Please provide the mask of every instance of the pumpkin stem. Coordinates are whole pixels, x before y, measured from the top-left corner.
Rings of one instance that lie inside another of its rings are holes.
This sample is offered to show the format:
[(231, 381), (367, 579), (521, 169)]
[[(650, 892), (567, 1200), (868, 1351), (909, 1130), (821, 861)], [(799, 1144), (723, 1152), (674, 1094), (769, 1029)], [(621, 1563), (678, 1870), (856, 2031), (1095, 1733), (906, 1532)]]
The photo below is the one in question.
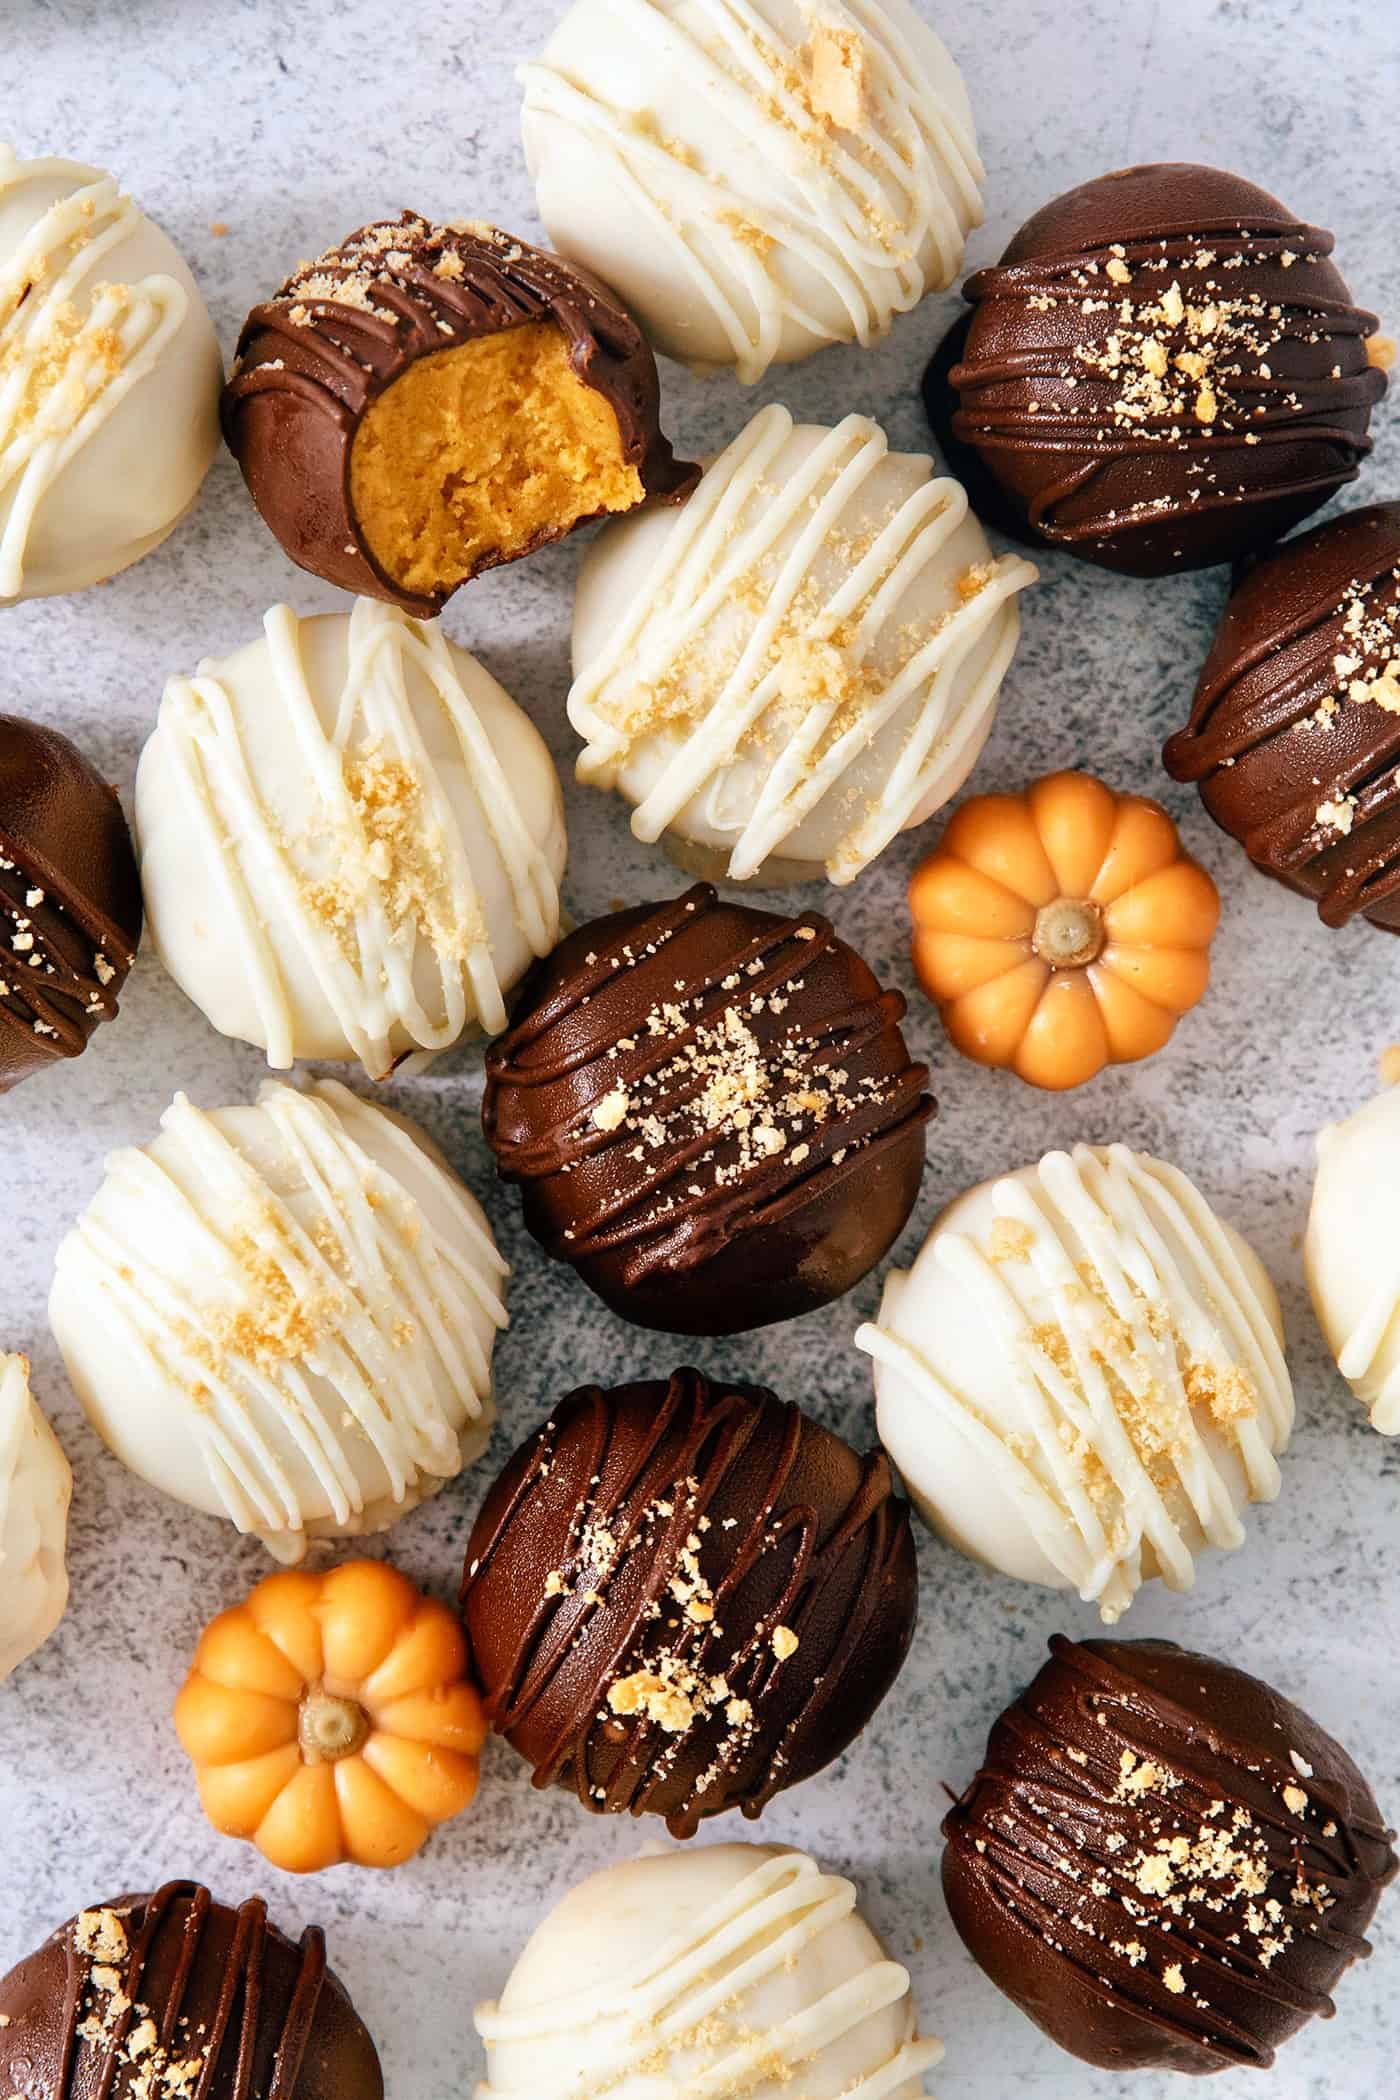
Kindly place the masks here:
[(1098, 959), (1106, 942), (1102, 913), (1093, 902), (1059, 898), (1038, 910), (1031, 942), (1035, 953), (1051, 967), (1059, 969), (1083, 967)]
[(362, 1747), (370, 1732), (369, 1717), (356, 1701), (333, 1696), (318, 1686), (308, 1692), (301, 1702), (298, 1733), (303, 1759), (310, 1764), (333, 1763), (354, 1754)]

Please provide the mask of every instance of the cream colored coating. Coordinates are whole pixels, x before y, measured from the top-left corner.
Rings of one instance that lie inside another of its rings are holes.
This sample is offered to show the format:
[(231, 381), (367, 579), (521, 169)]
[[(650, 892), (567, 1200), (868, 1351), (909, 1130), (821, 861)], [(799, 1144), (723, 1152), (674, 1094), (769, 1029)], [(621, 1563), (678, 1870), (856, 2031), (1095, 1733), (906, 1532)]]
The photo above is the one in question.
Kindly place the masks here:
[(1294, 1409), (1276, 1292), (1255, 1254), (1177, 1169), (1123, 1146), (1079, 1146), (964, 1194), (936, 1224), (911, 1269), (888, 1277), (878, 1321), (860, 1328), (856, 1343), (873, 1358), (880, 1435), (927, 1523), (963, 1552), (1015, 1578), (1074, 1590), (1111, 1624), (1153, 1576), (1179, 1591), (1191, 1587), (1200, 1551), (1242, 1545), (1244, 1506), (1276, 1497)]
[(621, 791), (634, 806), (633, 833), (650, 843), (664, 835), (712, 853), (729, 880), (768, 882), (820, 875), (847, 884), (903, 829), (923, 821), (958, 791), (982, 751), (1019, 633), (1018, 595), (1038, 572), (1015, 554), (995, 559), (958, 483), (932, 477), (928, 458), (892, 453), (880, 427), (855, 414), (832, 430), (796, 425), (785, 408), (768, 406), (708, 468), (697, 491), (680, 510), (653, 510), (606, 528), (586, 557), (577, 592), (569, 718), (586, 743), (577, 765), (582, 782)]
[(474, 1029), (496, 1034), (507, 1025), (506, 997), (533, 960), (557, 942), (566, 844), (560, 786), (543, 739), (476, 659), (448, 642), (437, 623), (421, 623), (380, 602), (360, 598), (349, 613), (301, 620), (285, 605), (271, 609), (259, 641), (168, 685), (137, 775), (136, 819), (149, 932), (169, 972), (220, 1031), (263, 1048), (276, 1069), (303, 1057), (358, 1059), (369, 1077), (380, 1079), (411, 1054), (426, 1060)]
[(1318, 1167), (1305, 1246), (1305, 1267), (1315, 1310), (1337, 1365), (1381, 1434), (1400, 1435), (1400, 1075), (1395, 1082), (1347, 1120), (1323, 1130), (1318, 1139)]
[(100, 1190), (58, 1250), (50, 1319), (74, 1386), (98, 1433), (122, 1461), (165, 1493), (260, 1537), (279, 1561), (301, 1560), (310, 1541), (385, 1530), (483, 1451), (492, 1423), (491, 1360), (508, 1272), (480, 1208), (415, 1126), (325, 1080), (304, 1093), (267, 1081), (254, 1105), (204, 1112), (177, 1094), (150, 1145), (112, 1154)]
[(519, 1958), (498, 2004), (481, 2006), (476, 2017), (489, 2063), (476, 2100), (827, 2100), (914, 2100), (925, 2091), (922, 2074), (942, 2057), (939, 2041), (916, 2036), (908, 1973), (887, 1955), (856, 1907), (857, 1893), (850, 1881), (824, 1873), (810, 1857), (782, 1847), (734, 1844), (651, 1849), (577, 1884), (540, 1925)]
[(538, 61), (522, 67), (524, 148), (552, 245), (611, 284), (665, 353), (696, 365), (733, 366), (745, 384), (832, 341), (871, 344), (929, 292), (948, 287), (961, 267), (967, 233), (982, 221), (982, 170), (966, 88), (946, 47), (905, 0), (575, 0)]
[(21, 1354), (0, 1353), (0, 1684), (48, 1639), (62, 1618), (69, 1597), (65, 1555), (72, 1475), (54, 1432), (30, 1393), (28, 1360)]
[(190, 272), (166, 236), (99, 170), (60, 159), (20, 161), (11, 147), (0, 145), (0, 601), (78, 590), (123, 570), (159, 544), (192, 503), (218, 445), (217, 403), (224, 372), (211, 322)]

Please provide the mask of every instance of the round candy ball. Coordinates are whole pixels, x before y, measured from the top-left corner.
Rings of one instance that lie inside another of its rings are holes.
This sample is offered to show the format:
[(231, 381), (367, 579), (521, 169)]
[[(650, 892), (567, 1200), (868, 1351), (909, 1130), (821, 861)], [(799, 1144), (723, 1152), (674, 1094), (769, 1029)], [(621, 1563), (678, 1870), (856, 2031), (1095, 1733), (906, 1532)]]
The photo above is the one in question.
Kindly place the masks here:
[(408, 1059), (421, 1065), (471, 1031), (497, 1033), (507, 1025), (507, 998), (533, 959), (549, 953), (560, 932), (559, 881), (567, 853), (561, 791), (548, 751), (534, 726), (484, 668), (439, 630), (369, 598), (347, 612), (300, 620), (286, 605), (270, 610), (260, 639), (169, 684), (138, 772), (135, 807), (150, 933), (169, 972), (221, 1032), (257, 1045), (279, 1069), (299, 1058), (358, 1059), (369, 1077), (380, 1080)]
[(923, 822), (959, 790), (984, 747), (1019, 634), (1018, 596), (1037, 572), (1016, 555), (995, 558), (957, 483), (932, 477), (927, 458), (892, 452), (879, 425), (853, 414), (832, 430), (795, 423), (785, 408), (768, 406), (706, 470), (699, 488), (678, 511), (651, 510), (604, 529), (583, 563), (576, 600), (570, 720), (585, 740), (578, 778), (622, 793), (634, 806), (632, 831), (646, 842), (664, 837), (671, 855), (694, 874), (764, 885), (820, 878), (847, 885), (902, 831)]
[[(1126, 168), (1082, 185), (1044, 206), (1016, 234), (998, 265), (973, 275), (964, 289), (973, 309), (956, 363), (935, 357), (925, 395), (952, 467), (988, 516), (1085, 560), (1135, 576), (1156, 576), (1230, 561), (1286, 532), (1353, 478), (1370, 448), (1367, 425), (1387, 382), (1366, 354), (1377, 317), (1355, 307), (1331, 258), (1333, 236), (1297, 220), (1277, 199), (1236, 175), (1196, 165), (1169, 163)], [(990, 508), (978, 494), (981, 479), (994, 491)]]
[(1340, 1744), (1288, 1700), (1242, 1670), (1161, 1641), (1076, 1643), (1055, 1636), (1049, 1663), (993, 1728), (980, 1772), (947, 1819), (942, 1882), (956, 1928), (979, 1966), (1057, 2043), (1084, 2061), (1118, 2072), (1159, 2069), (1201, 2075), (1232, 2068), (1268, 2069), (1278, 2049), (1313, 2016), (1334, 2013), (1330, 1992), (1353, 1960), (1371, 1951), (1362, 1936), (1398, 1864), (1370, 1787)]
[(151, 1895), (126, 1896), (81, 1911), (0, 1982), (0, 2083), (19, 2094), (50, 2095), (199, 2096), (199, 2100), (245, 2100), (254, 2093), (294, 2100), (383, 2100), (384, 2082), (375, 2045), (326, 1960), (323, 1932), (310, 1926), (296, 1945), (268, 1921), (265, 1902), (253, 1898), (234, 1910), (193, 1882), (173, 1882)]
[(475, 2020), (487, 2050), (488, 2076), (479, 2100), (588, 2100), (605, 2091), (611, 2100), (651, 2100), (661, 2092), (744, 2096), (744, 2100), (776, 2100), (799, 2092), (803, 2100), (920, 2100), (924, 2072), (942, 2058), (942, 2043), (917, 2034), (908, 1971), (890, 1958), (858, 1909), (855, 1886), (799, 1852), (768, 1846), (731, 1844), (655, 1852), (596, 1873), (573, 1888), (540, 1924), (518, 1959), (498, 2003), (479, 2006)]
[(1358, 917), (1387, 932), (1400, 932), (1400, 502), (1348, 512), (1289, 541), (1246, 569), (1232, 592), (1197, 687), (1188, 724), (1165, 746), (1164, 763), (1175, 779), (1197, 783), (1206, 810), (1262, 870), (1313, 901), (1324, 924), (1338, 929)]
[(911, 1268), (888, 1276), (879, 1317), (856, 1337), (874, 1361), (880, 1435), (926, 1521), (957, 1548), (1007, 1576), (1075, 1591), (1110, 1623), (1129, 1607), (1142, 1582), (1157, 1577), (1176, 1590), (1192, 1586), (1199, 1552), (1242, 1545), (1244, 1506), (1276, 1497), (1294, 1410), (1276, 1294), (1256, 1255), (1176, 1168), (1127, 1148), (1079, 1146), (970, 1191), (941, 1215)]
[(1318, 1138), (1317, 1172), (1305, 1245), (1305, 1264), (1314, 1307), (1337, 1365), (1381, 1433), (1400, 1436), (1400, 1084), (1394, 1084), (1345, 1121), (1325, 1129)]
[(76, 591), (117, 574), (160, 544), (192, 504), (217, 447), (222, 361), (210, 319), (190, 271), (165, 234), (101, 170), (54, 157), (21, 162), (10, 147), (0, 146), (0, 365), (6, 381), (6, 444), (0, 463), (0, 602)]
[(154, 1486), (259, 1538), (280, 1561), (298, 1562), (314, 1539), (355, 1537), (389, 1528), (484, 1450), (492, 1423), (491, 1362), (507, 1272), (480, 1208), (417, 1127), (327, 1080), (302, 1093), (269, 1081), (252, 1105), (203, 1112), (178, 1094), (149, 1145), (113, 1154), (103, 1184), (58, 1251), (49, 1317), (75, 1389), (99, 1434), (120, 1459)]
[(811, 14), (792, 0), (755, 0), (738, 16), (725, 0), (649, 0), (631, 15), (598, 0), (575, 0), (538, 61), (523, 68), (525, 149), (542, 218), (557, 249), (613, 285), (665, 353), (693, 364), (734, 367), (745, 384), (830, 342), (872, 343), (929, 292), (946, 288), (961, 266), (967, 232), (982, 221), (982, 170), (966, 88), (947, 49), (907, 0), (853, 0)]
[(60, 1443), (30, 1393), (28, 1360), (20, 1354), (0, 1354), (0, 1684), (50, 1637), (63, 1615), (69, 1597), (65, 1554), (72, 1474)]
[(881, 989), (866, 963), (815, 913), (786, 918), (725, 902), (703, 884), (666, 904), (630, 909), (577, 930), (527, 979), (514, 1028), (489, 1051), (482, 1121), (503, 1178), (520, 1184), (527, 1228), (553, 1258), (569, 1262), (614, 1311), (638, 1324), (684, 1334), (736, 1333), (806, 1312), (842, 1296), (881, 1259), (909, 1218), (923, 1173), (927, 1067), (911, 1063), (899, 1026), (904, 998)]
[(665, 1382), (577, 1389), (512, 1457), (488, 1495), (469, 1542), (461, 1607), (490, 1722), (533, 1766), (536, 1786), (566, 1786), (591, 1813), (660, 1814), (675, 1836), (692, 1836), (702, 1820), (739, 1806), (748, 1816), (837, 1757), (867, 1723), (895, 1680), (913, 1636), (918, 1583), (907, 1506), (893, 1496), (891, 1470), (882, 1453), (865, 1456), (763, 1387), (715, 1383), (687, 1368)]

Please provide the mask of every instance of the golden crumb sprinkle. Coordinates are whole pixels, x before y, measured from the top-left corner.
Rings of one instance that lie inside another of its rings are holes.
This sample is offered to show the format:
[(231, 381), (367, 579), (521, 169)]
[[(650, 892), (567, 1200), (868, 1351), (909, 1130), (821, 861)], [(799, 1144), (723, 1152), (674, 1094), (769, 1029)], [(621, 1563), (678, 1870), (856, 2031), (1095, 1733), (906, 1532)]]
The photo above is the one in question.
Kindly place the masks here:
[(814, 113), (828, 119), (840, 129), (857, 130), (866, 114), (867, 66), (865, 47), (856, 29), (825, 21), (815, 26), (809, 47), (810, 101)]
[(783, 1624), (774, 1628), (771, 1639), (771, 1644), (774, 1655), (780, 1662), (789, 1659), (797, 1650), (800, 1644), (797, 1635)]
[(995, 1264), (1028, 1259), (1034, 1244), (1034, 1237), (1029, 1227), (1021, 1221), (1003, 1217), (996, 1220), (990, 1233), (986, 1250), (989, 1259)]

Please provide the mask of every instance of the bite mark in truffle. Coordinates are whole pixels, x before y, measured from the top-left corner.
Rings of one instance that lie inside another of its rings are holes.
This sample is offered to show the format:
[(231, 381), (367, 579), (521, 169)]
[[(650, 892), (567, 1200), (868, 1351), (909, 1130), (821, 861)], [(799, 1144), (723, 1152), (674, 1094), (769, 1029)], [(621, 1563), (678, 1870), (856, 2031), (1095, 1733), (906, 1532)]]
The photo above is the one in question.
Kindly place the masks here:
[(654, 359), (635, 323), (603, 285), (551, 255), (484, 224), (439, 226), (407, 211), (399, 221), (370, 224), (293, 275), (275, 296), (249, 313), (223, 403), (223, 430), (260, 512), (293, 560), (349, 591), (384, 598), (417, 616), (433, 616), (463, 581), (563, 536), (588, 518), (632, 509), (648, 496), (681, 497), (694, 485), (699, 470), (677, 463), (659, 427), (659, 390)]
[(536, 1786), (567, 1785), (592, 1813), (660, 1813), (676, 1837), (693, 1836), (701, 1820), (737, 1806), (753, 1818), (776, 1793), (826, 1766), (863, 1728), (894, 1681), (912, 1638), (918, 1596), (908, 1509), (893, 1496), (890, 1467), (881, 1453), (861, 1459), (849, 1446), (762, 1387), (713, 1384), (689, 1368), (662, 1382), (577, 1390), (513, 1457), (488, 1496), (469, 1543), (462, 1609), (492, 1723), (534, 1767)]
[(691, 1334), (737, 1332), (802, 1313), (842, 1295), (882, 1257), (909, 1217), (922, 1176), (927, 1068), (911, 1063), (899, 1027), (904, 998), (881, 989), (868, 967), (818, 914), (789, 919), (724, 902), (702, 884), (667, 905), (638, 908), (580, 929), (526, 981), (519, 1024), (488, 1055), (483, 1121), (503, 1178), (520, 1183), (527, 1227), (553, 1258), (569, 1261), (610, 1306), (638, 1324)]

